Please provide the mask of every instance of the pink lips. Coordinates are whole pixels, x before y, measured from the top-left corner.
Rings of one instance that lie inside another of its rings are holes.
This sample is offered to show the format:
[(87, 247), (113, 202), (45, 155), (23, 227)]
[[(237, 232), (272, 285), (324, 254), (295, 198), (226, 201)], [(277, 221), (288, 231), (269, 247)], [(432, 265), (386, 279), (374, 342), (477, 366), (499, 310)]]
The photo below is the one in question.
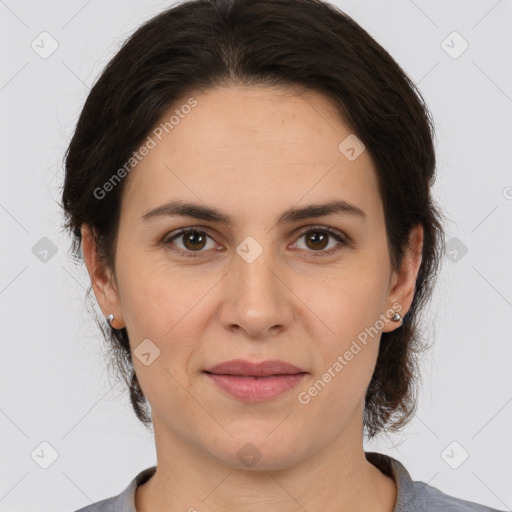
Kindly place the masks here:
[(270, 360), (259, 363), (252, 363), (248, 361), (237, 359), (219, 364), (205, 370), (205, 374), (220, 388), (235, 397), (248, 402), (260, 402), (269, 400), (296, 386), (307, 373), (293, 365), (282, 361)]

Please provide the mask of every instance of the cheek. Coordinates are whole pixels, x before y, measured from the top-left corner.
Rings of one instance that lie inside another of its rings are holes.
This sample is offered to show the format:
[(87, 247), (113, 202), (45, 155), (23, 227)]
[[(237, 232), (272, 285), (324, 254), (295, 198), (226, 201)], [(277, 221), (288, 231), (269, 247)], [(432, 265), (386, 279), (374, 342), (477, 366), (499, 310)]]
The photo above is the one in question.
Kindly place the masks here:
[(177, 271), (159, 258), (154, 258), (143, 255), (133, 254), (120, 260), (117, 265), (119, 280), (122, 284), (120, 290), (121, 306), (129, 332), (133, 332), (136, 338), (140, 336), (154, 338), (156, 342), (162, 342), (166, 339), (183, 324), (188, 324), (189, 315), (194, 314), (194, 310), (208, 292), (210, 279), (190, 279), (190, 274)]
[[(203, 339), (203, 333), (214, 312), (208, 299), (209, 294), (217, 279), (205, 277), (193, 280), (190, 276), (178, 275), (176, 271), (167, 267), (163, 268), (158, 263), (152, 264), (137, 262), (132, 259), (129, 265), (124, 266), (125, 278), (121, 305), (125, 319), (135, 366), (138, 377), (148, 399), (154, 398), (179, 402), (180, 392), (180, 385), (189, 387), (191, 375), (187, 372), (191, 358), (200, 348), (197, 341)], [(137, 355), (147, 347), (156, 354), (154, 361), (147, 367)]]
[(318, 368), (318, 372), (299, 390), (296, 398), (298, 411), (295, 415), (295, 419), (300, 422), (308, 433), (307, 440), (314, 439), (316, 443), (324, 444), (334, 439), (339, 435), (341, 430), (359, 428), (359, 419), (363, 416), (365, 395), (374, 370), (378, 351), (378, 336), (372, 342), (365, 345), (357, 341), (353, 345), (349, 338), (335, 340), (327, 346), (323, 346), (322, 361)]
[[(157, 270), (154, 265), (151, 271), (134, 272), (138, 277), (132, 280), (130, 285), (125, 285), (123, 309), (137, 376), (145, 395), (152, 407), (157, 410), (182, 410), (192, 421), (198, 413), (197, 408), (190, 402), (190, 396), (185, 390), (191, 387), (190, 376), (187, 372), (188, 363), (197, 347), (208, 313), (204, 297), (211, 285), (201, 282), (194, 284), (189, 280), (178, 278), (174, 272)], [(144, 351), (150, 353), (150, 364), (145, 364), (144, 359), (137, 356), (142, 352), (142, 340), (152, 340)]]
[[(312, 325), (312, 315), (317, 318), (316, 323), (321, 331), (321, 338), (328, 340), (327, 345), (333, 345), (337, 349), (341, 349), (349, 342), (367, 329), (375, 326), (381, 315), (386, 311), (386, 297), (388, 275), (377, 264), (371, 265), (361, 257), (358, 262), (332, 272), (327, 278), (318, 283), (308, 282), (294, 288), (297, 294), (307, 307), (303, 311), (308, 317), (305, 325)], [(320, 334), (317, 330), (315, 338)]]
[[(316, 357), (315, 372), (299, 391), (303, 393), (296, 398), (303, 410), (304, 418), (311, 428), (318, 428), (318, 435), (323, 435), (322, 431), (326, 424), (332, 426), (331, 431), (333, 435), (340, 425), (345, 425), (347, 421), (364, 402), (365, 395), (376, 364), (380, 340), (380, 332), (365, 328), (370, 318), (363, 308), (357, 308), (353, 301), (346, 301), (347, 309), (343, 312), (333, 309), (331, 319), (326, 320), (334, 327), (336, 333), (318, 339), (315, 347)], [(323, 419), (324, 427), (314, 425), (319, 416)]]
[[(308, 334), (315, 342), (316, 361), (314, 378), (308, 382), (308, 386), (313, 385), (315, 389), (310, 389), (311, 403), (317, 402), (312, 408), (327, 409), (321, 413), (336, 417), (345, 411), (354, 407), (363, 399), (375, 367), (378, 354), (382, 324), (379, 316), (387, 311), (385, 305), (387, 276), (375, 262), (373, 268), (367, 261), (363, 264), (350, 266), (337, 273), (333, 273), (330, 280), (322, 283), (316, 287), (305, 287), (297, 293), (308, 307), (303, 310), (307, 318), (303, 321), (305, 326), (318, 326)], [(307, 386), (303, 386), (301, 390), (307, 391)]]

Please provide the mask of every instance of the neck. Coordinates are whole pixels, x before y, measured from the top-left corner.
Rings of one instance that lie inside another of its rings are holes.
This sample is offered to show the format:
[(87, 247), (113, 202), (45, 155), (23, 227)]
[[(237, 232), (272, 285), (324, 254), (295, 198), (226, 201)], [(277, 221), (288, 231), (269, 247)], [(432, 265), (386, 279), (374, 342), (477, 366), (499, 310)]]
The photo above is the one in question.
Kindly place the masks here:
[(152, 510), (172, 511), (177, 510), (206, 512), (222, 510), (227, 512), (245, 510), (257, 512), (320, 510), (331, 511), (350, 510), (355, 512), (371, 510), (377, 512), (392, 512), (396, 503), (397, 491), (395, 482), (366, 460), (362, 444), (362, 431), (345, 432), (326, 446), (324, 450), (291, 465), (268, 470), (236, 469), (221, 462), (164, 429), (154, 419), (156, 448), (159, 455), (157, 469), (153, 477), (136, 489), (136, 508), (138, 512), (148, 512)]

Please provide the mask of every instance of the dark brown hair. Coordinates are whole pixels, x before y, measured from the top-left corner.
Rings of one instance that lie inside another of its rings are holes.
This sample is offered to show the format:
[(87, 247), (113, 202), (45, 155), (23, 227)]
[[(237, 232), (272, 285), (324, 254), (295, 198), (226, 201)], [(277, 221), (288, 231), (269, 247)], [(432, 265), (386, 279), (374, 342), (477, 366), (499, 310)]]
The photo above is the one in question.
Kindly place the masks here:
[[(389, 249), (394, 267), (399, 269), (412, 227), (421, 224), (424, 230), (423, 252), (413, 302), (400, 327), (389, 333), (382, 334), (377, 364), (365, 398), (364, 429), (369, 438), (386, 430), (396, 430), (406, 424), (416, 409), (418, 354), (427, 347), (422, 343), (418, 315), (430, 297), (445, 243), (440, 214), (430, 194), (435, 172), (434, 133), (433, 122), (421, 94), (398, 64), (372, 37), (347, 15), (332, 5), (318, 0), (193, 0), (177, 4), (146, 22), (128, 39), (106, 67), (89, 93), (65, 156), (65, 180), (62, 197), (62, 206), (66, 215), (65, 228), (72, 231), (74, 254), (80, 256), (80, 228), (84, 223), (93, 228), (98, 251), (107, 267), (115, 274), (115, 252), (121, 196), (125, 180), (121, 180), (103, 199), (94, 194), (126, 163), (166, 112), (186, 95), (217, 86), (247, 85), (299, 87), (325, 94), (337, 108), (341, 118), (365, 145), (377, 169), (380, 194), (383, 202)], [(134, 373), (126, 328), (104, 333), (111, 344), (114, 364), (129, 386), (131, 403), (138, 418), (146, 425), (152, 424), (149, 407)]]

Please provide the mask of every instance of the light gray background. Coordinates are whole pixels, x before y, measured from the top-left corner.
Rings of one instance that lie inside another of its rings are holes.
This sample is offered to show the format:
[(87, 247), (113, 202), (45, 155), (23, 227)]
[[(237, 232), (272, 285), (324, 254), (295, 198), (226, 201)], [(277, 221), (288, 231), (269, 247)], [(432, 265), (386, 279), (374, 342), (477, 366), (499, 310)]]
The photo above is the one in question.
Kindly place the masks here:
[[(75, 0), (38, 2), (0, 0), (1, 54), (0, 96), (2, 157), (1, 161), (0, 218), (1, 233), (0, 300), (2, 344), (0, 402), (1, 456), (0, 511), (70, 511), (120, 492), (140, 470), (156, 463), (152, 435), (141, 426), (130, 409), (128, 396), (105, 369), (103, 339), (83, 303), (88, 280), (85, 268), (76, 267), (69, 255), (69, 239), (60, 230), (62, 219), (58, 204), (63, 176), (62, 158), (89, 87), (120, 45), (142, 22), (164, 9), (170, 2), (119, 0), (107, 2)], [(449, 218), (448, 237), (460, 239), (458, 252), (444, 260), (441, 277), (426, 323), (429, 339), (434, 339), (434, 348), (425, 358), (418, 415), (401, 435), (367, 444), (366, 449), (385, 452), (401, 460), (413, 476), (448, 493), (504, 510), (512, 508), (512, 392), (511, 361), (512, 275), (510, 268), (512, 204), (512, 177), (510, 161), (512, 99), (512, 0), (358, 1), (341, 0), (336, 3), (375, 37), (395, 58), (419, 86), (435, 117), (437, 132), (438, 178), (434, 194)], [(60, 46), (45, 60), (30, 47), (44, 30), (50, 33)], [(44, 263), (31, 250), (45, 236), (58, 251)], [(59, 456), (46, 470), (33, 460), (44, 463), (52, 453), (42, 442), (50, 443)], [(455, 59), (464, 42), (453, 36), (442, 42), (455, 30), (469, 43), (469, 48)], [(449, 467), (462, 458), (465, 449), (470, 456), (457, 470)]]

